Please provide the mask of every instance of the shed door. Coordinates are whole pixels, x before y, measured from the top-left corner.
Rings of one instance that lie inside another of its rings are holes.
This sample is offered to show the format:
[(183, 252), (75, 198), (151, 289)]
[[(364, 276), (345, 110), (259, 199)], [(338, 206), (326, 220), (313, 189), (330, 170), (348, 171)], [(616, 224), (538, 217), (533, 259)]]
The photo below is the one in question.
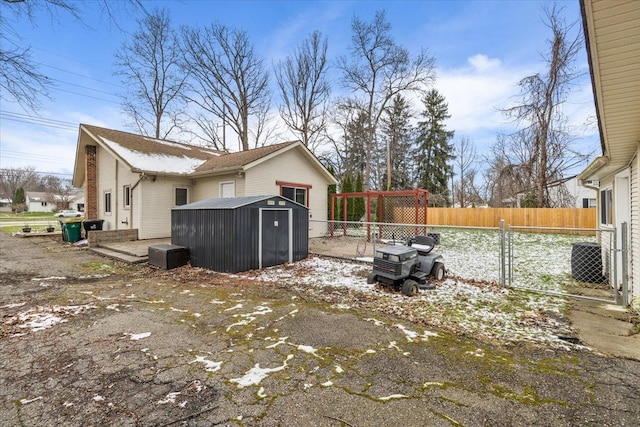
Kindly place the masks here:
[(291, 223), (290, 217), (291, 213), (291, 209), (283, 210), (269, 210), (265, 209), (261, 211), (261, 263), (260, 267), (267, 267), (281, 264), (292, 261), (291, 255), (292, 251), (292, 242), (290, 229)]

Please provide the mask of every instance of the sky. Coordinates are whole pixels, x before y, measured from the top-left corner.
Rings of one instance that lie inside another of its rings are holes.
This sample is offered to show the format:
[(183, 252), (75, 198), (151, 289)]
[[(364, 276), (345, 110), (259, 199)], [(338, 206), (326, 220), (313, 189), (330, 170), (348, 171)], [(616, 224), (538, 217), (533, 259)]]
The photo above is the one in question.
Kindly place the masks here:
[[(498, 134), (513, 132), (513, 123), (499, 111), (517, 102), (518, 81), (528, 75), (544, 72), (543, 53), (550, 33), (543, 21), (543, 6), (549, 2), (530, 0), (507, 1), (258, 1), (157, 0), (143, 2), (148, 10), (164, 7), (168, 9), (174, 26), (204, 27), (216, 22), (245, 30), (273, 76), (272, 65), (290, 54), (299, 42), (316, 29), (328, 38), (328, 57), (332, 63), (338, 56), (347, 54), (353, 16), (370, 23), (376, 11), (385, 9), (394, 40), (415, 55), (423, 48), (434, 57), (436, 78), (434, 86), (446, 99), (451, 117), (446, 123), (447, 129), (455, 131), (454, 141), (465, 137), (472, 142), (480, 156), (488, 153)], [(30, 46), (33, 59), (55, 85), (51, 90), (51, 100), (42, 98), (40, 110), (36, 114), (23, 110), (18, 104), (3, 100), (0, 105), (0, 168), (33, 166), (37, 171), (70, 177), (73, 170), (79, 123), (135, 132), (121, 111), (121, 101), (126, 94), (119, 77), (114, 74), (115, 53), (137, 28), (141, 13), (132, 9), (115, 9), (116, 22), (110, 21), (96, 1), (80, 3), (82, 22), (63, 12), (39, 11), (32, 20), (10, 13), (11, 4), (3, 2), (0, 10), (23, 46)], [(575, 149), (598, 156), (599, 143), (586, 52), (583, 48), (576, 65), (584, 75), (575, 84), (569, 100), (562, 107), (576, 137)], [(581, 26), (578, 0), (556, 1), (567, 22)], [(339, 95), (339, 72), (330, 68), (329, 73), (335, 96)], [(277, 113), (278, 97), (273, 77), (273, 111)], [(274, 137), (273, 144), (292, 138), (283, 132)]]

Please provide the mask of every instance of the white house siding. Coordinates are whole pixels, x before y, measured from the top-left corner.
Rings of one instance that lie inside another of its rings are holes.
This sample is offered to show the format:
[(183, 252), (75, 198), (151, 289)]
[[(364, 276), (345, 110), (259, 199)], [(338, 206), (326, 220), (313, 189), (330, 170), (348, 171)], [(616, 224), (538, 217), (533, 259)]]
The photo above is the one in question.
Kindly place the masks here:
[[(141, 199), (136, 198), (136, 202), (140, 203), (142, 210), (138, 216), (142, 218), (143, 226), (138, 225), (138, 239), (165, 238), (171, 236), (171, 208), (174, 207), (175, 197), (175, 189), (179, 187), (188, 188), (188, 203), (193, 202), (193, 187), (189, 178), (173, 177), (166, 177), (158, 176), (155, 180), (149, 179), (143, 180), (134, 191), (138, 190), (138, 196)], [(138, 220), (134, 218), (135, 224), (139, 224)]]
[(630, 270), (629, 284), (632, 294), (632, 303), (635, 308), (640, 309), (640, 148), (636, 150), (635, 157), (631, 164), (630, 171), (630, 184), (631, 198), (630, 202), (631, 216), (629, 231), (630, 234), (629, 257), (631, 261)]
[(310, 226), (309, 237), (317, 237), (323, 235), (326, 229), (326, 225), (314, 221), (327, 221), (327, 182), (323, 175), (316, 169), (312, 167), (310, 163), (298, 150), (292, 149), (266, 162), (261, 163), (249, 169), (246, 175), (245, 196), (279, 194), (279, 188), (275, 181), (283, 181), (313, 186), (308, 192), (309, 200)]
[[(48, 213), (53, 212), (57, 210), (57, 204), (50, 202), (46, 202), (43, 200), (39, 200), (35, 201), (29, 201), (27, 208), (29, 212), (41, 212)], [(43, 202), (46, 204), (43, 206)]]
[(235, 182), (235, 197), (244, 197), (245, 195), (244, 189), (245, 183), (244, 177), (239, 177), (235, 174), (234, 174), (202, 178), (195, 181), (193, 187), (193, 197), (190, 202), (194, 202), (214, 198), (220, 198), (220, 187), (221, 183), (231, 182)]
[(128, 166), (121, 162), (117, 162), (117, 200), (112, 194), (112, 209), (115, 214), (115, 219), (117, 219), (116, 229), (126, 229), (133, 228), (131, 225), (131, 207), (124, 207), (124, 186), (129, 185), (131, 188), (139, 178), (139, 173), (132, 173)]
[[(98, 218), (86, 218), (89, 219), (104, 219), (103, 230), (116, 230), (118, 225), (117, 219), (117, 211), (115, 203), (118, 199), (118, 188), (116, 180), (118, 168), (116, 159), (102, 147), (98, 146), (96, 153), (97, 177), (97, 212)], [(105, 213), (104, 195), (107, 191), (111, 192), (111, 213)]]

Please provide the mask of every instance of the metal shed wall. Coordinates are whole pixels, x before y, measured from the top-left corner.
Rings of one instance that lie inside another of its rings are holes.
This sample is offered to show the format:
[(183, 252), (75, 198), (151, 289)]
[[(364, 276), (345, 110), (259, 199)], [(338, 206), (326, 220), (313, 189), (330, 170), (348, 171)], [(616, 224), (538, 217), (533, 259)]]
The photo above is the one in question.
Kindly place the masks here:
[(190, 251), (190, 261), (192, 266), (207, 268), (215, 271), (235, 273), (260, 268), (260, 209), (291, 210), (292, 215), (291, 240), (291, 249), (292, 261), (297, 261), (308, 257), (308, 208), (280, 196), (265, 197), (261, 198), (251, 197), (231, 199), (214, 199), (172, 209), (171, 230), (171, 238), (172, 244), (189, 247)]

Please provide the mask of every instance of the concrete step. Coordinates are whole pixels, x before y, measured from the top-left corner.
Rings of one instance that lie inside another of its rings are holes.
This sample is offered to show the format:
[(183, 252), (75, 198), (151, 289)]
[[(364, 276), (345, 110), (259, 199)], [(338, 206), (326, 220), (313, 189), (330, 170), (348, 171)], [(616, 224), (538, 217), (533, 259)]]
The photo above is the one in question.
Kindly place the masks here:
[(148, 256), (138, 256), (132, 255), (115, 250), (105, 248), (101, 247), (95, 247), (93, 248), (88, 248), (92, 251), (103, 256), (120, 261), (126, 262), (132, 264), (143, 263), (148, 261)]

